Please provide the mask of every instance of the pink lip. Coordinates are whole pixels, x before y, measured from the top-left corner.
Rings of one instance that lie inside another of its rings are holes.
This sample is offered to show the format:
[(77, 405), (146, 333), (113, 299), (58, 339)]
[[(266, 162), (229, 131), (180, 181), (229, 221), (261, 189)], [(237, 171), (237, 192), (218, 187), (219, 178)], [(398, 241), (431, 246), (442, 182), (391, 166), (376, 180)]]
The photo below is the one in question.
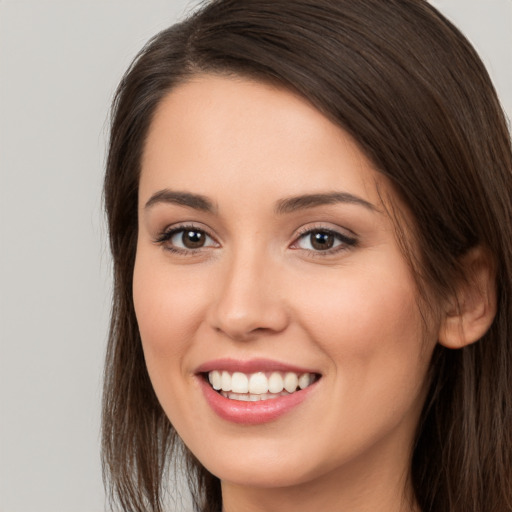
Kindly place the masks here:
[(198, 380), (205, 399), (214, 412), (224, 420), (235, 423), (249, 425), (255, 425), (270, 422), (289, 412), (302, 403), (316, 387), (318, 381), (304, 389), (291, 394), (272, 399), (253, 402), (238, 401), (226, 398), (212, 388), (206, 380), (204, 374), (213, 370), (223, 370), (231, 372), (239, 371), (245, 373), (254, 373), (258, 371), (268, 372), (273, 371), (304, 373), (318, 373), (310, 370), (269, 360), (262, 360), (238, 361), (230, 359), (220, 359), (202, 364), (196, 371)]
[(225, 420), (235, 423), (249, 425), (253, 425), (265, 423), (275, 420), (279, 417), (290, 411), (300, 404), (307, 398), (314, 387), (316, 387), (316, 382), (305, 389), (278, 398), (254, 402), (247, 402), (234, 400), (226, 398), (216, 391), (208, 384), (204, 378), (198, 376), (203, 393), (208, 403), (215, 413)]
[(292, 372), (300, 374), (307, 373), (320, 373), (314, 370), (303, 368), (276, 361), (266, 359), (238, 360), (227, 358), (212, 360), (201, 365), (196, 369), (196, 373), (207, 373), (214, 370), (224, 370), (230, 372), (236, 372), (236, 371), (248, 374), (258, 372), (270, 372), (274, 371), (287, 372)]

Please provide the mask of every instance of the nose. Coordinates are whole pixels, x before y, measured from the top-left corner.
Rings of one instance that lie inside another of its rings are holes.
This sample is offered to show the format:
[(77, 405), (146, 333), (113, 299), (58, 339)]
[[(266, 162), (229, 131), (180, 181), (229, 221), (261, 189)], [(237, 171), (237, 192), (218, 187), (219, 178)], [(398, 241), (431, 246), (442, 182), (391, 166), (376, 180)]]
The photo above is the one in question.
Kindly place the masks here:
[(243, 341), (253, 339), (259, 335), (271, 335), (284, 331), (289, 320), (280, 282), (282, 273), (265, 259), (254, 254), (247, 255), (231, 259), (226, 266), (214, 295), (210, 310), (210, 324), (215, 330), (231, 339)]

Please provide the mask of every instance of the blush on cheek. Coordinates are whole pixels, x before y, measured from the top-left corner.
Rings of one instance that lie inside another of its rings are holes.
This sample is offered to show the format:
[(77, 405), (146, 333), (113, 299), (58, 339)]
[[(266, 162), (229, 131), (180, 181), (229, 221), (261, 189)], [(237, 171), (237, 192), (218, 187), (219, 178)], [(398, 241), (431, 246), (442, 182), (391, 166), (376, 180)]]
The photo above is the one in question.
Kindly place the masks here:
[(337, 353), (344, 359), (354, 358), (364, 360), (383, 350), (408, 350), (414, 348), (410, 345), (420, 341), (422, 334), (421, 317), (414, 292), (413, 283), (405, 289), (402, 285), (395, 285), (390, 277), (388, 286), (376, 286), (376, 280), (370, 277), (365, 281), (353, 271), (352, 276), (345, 277), (334, 287), (331, 282), (315, 288), (307, 287), (307, 292), (299, 297), (302, 304), (307, 326), (315, 329), (310, 334), (320, 343), (324, 344)]
[(188, 337), (186, 327), (180, 320), (179, 315), (175, 315), (169, 314), (169, 311), (173, 311), (179, 304), (167, 303), (160, 301), (146, 301), (140, 300), (135, 302), (135, 310), (141, 338), (145, 353), (149, 351), (156, 357), (161, 358), (166, 358), (175, 356), (179, 354)]
[(192, 286), (188, 282), (184, 285), (180, 282), (186, 278), (176, 276), (167, 269), (139, 261), (140, 265), (135, 267), (133, 282), (133, 297), (136, 316), (145, 353), (151, 352), (155, 357), (164, 358), (177, 357), (190, 342), (201, 320), (201, 308), (202, 300), (199, 294), (200, 287)]

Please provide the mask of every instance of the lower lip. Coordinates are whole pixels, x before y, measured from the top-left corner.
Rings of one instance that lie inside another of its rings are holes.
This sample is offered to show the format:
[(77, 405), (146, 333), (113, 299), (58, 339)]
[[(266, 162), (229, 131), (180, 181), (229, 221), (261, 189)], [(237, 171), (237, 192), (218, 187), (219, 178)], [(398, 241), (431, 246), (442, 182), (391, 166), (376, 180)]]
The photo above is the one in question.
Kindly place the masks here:
[(241, 401), (226, 398), (212, 388), (205, 380), (202, 376), (198, 376), (203, 393), (208, 403), (215, 413), (223, 419), (234, 423), (250, 425), (262, 424), (275, 420), (301, 404), (309, 395), (312, 390), (316, 385), (316, 382), (304, 389), (290, 394), (271, 399), (252, 402)]

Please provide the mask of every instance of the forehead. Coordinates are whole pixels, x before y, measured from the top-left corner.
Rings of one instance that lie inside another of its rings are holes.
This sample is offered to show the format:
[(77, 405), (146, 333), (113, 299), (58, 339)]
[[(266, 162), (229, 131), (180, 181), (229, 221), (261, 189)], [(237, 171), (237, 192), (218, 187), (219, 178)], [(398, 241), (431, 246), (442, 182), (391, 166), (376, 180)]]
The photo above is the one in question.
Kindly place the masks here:
[(193, 187), (195, 192), (209, 196), (222, 183), (239, 196), (262, 189), (268, 193), (291, 195), (331, 191), (338, 188), (363, 195), (375, 202), (381, 202), (376, 184), (393, 194), (383, 176), (377, 171), (352, 137), (322, 114), (303, 97), (284, 88), (243, 78), (200, 75), (176, 87), (161, 101), (152, 120), (143, 154), (140, 190), (141, 198), (158, 188), (171, 187), (178, 190)]

